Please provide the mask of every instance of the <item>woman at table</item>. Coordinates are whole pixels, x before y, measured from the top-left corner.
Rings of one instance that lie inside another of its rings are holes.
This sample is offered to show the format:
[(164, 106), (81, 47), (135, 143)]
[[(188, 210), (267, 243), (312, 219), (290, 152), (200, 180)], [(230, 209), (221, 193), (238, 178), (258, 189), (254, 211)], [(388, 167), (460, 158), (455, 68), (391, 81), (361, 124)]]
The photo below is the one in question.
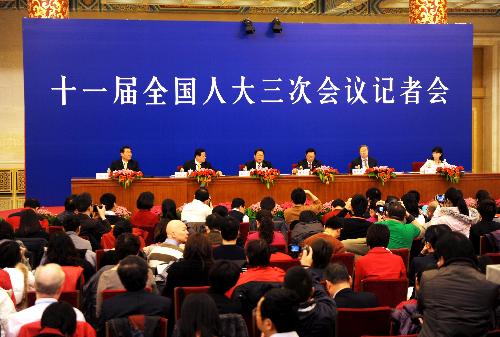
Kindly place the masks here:
[(432, 158), (428, 159), (420, 169), (420, 172), (423, 173), (427, 170), (431, 170), (435, 172), (435, 171), (438, 167), (442, 167), (446, 165), (446, 159), (444, 159), (443, 150), (441, 147), (437, 146), (432, 149)]

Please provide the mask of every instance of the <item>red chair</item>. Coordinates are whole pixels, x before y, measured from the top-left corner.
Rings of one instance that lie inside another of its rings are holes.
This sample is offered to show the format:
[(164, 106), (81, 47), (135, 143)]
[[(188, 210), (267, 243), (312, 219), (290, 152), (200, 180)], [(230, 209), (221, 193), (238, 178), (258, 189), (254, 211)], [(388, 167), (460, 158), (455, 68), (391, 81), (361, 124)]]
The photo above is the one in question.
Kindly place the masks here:
[(380, 306), (388, 306), (394, 309), (398, 304), (407, 299), (408, 287), (408, 279), (366, 279), (361, 281), (361, 290), (364, 292), (370, 292), (375, 294), (377, 298), (378, 302)]
[(345, 265), (347, 269), (350, 276), (353, 277), (354, 269), (355, 258), (355, 254), (351, 253), (340, 253), (338, 254), (333, 254), (331, 260), (332, 263), (340, 263)]
[[(41, 324), (39, 320), (35, 322), (29, 323), (22, 326), (19, 332), (18, 337), (34, 337), (40, 334), (41, 328)], [(78, 321), (77, 324), (76, 330), (72, 337), (96, 337), (96, 332), (90, 324), (86, 322), (82, 322)]]
[(279, 268), (285, 271), (286, 271), (290, 268), (296, 266), (300, 266), (300, 260), (298, 259), (294, 259), (292, 260), (272, 261), (270, 262), (270, 266)]
[[(156, 330), (154, 334), (155, 337), (167, 337), (167, 330), (168, 321), (165, 317), (160, 317), (159, 326)], [(148, 316), (142, 315), (133, 315), (128, 317), (129, 322), (135, 325), (139, 330), (144, 331), (145, 319)], [(110, 320), (106, 322), (106, 337), (118, 337), (119, 335), (114, 334), (112, 329)]]
[(245, 167), (245, 165), (243, 164), (239, 164), (239, 171), (243, 171), (243, 170)]
[(174, 299), (175, 317), (176, 321), (180, 319), (181, 315), (181, 312), (182, 304), (184, 300), (189, 294), (206, 293), (208, 292), (209, 288), (209, 286), (202, 286), (198, 287), (175, 287), (174, 290)]
[(83, 268), (79, 266), (63, 266), (61, 267), (65, 275), (65, 280), (64, 285), (62, 291), (82, 290), (82, 288), (85, 282), (83, 272)]
[(239, 235), (242, 241), (243, 245), (246, 243), (249, 231), (250, 222), (243, 222), (241, 223), (240, 224)]
[(387, 307), (378, 307), (374, 308), (365, 308), (361, 309), (341, 308), (337, 308), (336, 329), (336, 336), (341, 337), (359, 337), (365, 335), (390, 335), (391, 323), (391, 319), (390, 317), (392, 308)]
[[(63, 291), (60, 296), (59, 300), (64, 301), (68, 303), (74, 307), (80, 309), (81, 297), (81, 295), (80, 290), (72, 290), (70, 291)], [(27, 297), (28, 307), (30, 307), (34, 305), (36, 300), (36, 292), (34, 291), (30, 291), (27, 293)]]
[(424, 162), (412, 162), (412, 172), (420, 172), (420, 168), (426, 163)]
[(489, 331), (487, 334), (487, 337), (500, 337), (500, 329), (496, 329), (496, 330)]
[(403, 260), (406, 269), (408, 272), (409, 264), (409, 259), (410, 253), (409, 249), (405, 248), (399, 248), (397, 249), (391, 249), (390, 251), (394, 254), (400, 256)]
[(500, 264), (500, 253), (486, 253), (484, 255), (490, 258), (493, 264)]
[[(102, 249), (114, 249), (116, 244), (116, 239), (112, 231), (109, 232), (102, 235), (100, 245)], [(145, 241), (148, 236), (149, 236), (148, 232), (139, 228), (133, 228), (132, 230), (132, 234), (138, 237), (140, 242), (140, 248), (143, 249), (145, 245)]]
[(60, 231), (64, 232), (64, 227), (62, 226), (49, 226), (48, 229), (48, 233), (51, 234), (55, 232), (62, 232)]

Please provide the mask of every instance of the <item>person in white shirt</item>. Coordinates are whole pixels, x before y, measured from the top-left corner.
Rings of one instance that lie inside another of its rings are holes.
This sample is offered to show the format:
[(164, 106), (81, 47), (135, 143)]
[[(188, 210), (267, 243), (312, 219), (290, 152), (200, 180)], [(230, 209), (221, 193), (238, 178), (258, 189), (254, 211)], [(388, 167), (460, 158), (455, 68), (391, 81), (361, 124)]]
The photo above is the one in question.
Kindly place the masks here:
[(432, 149), (432, 159), (428, 159), (420, 169), (420, 173), (435, 173), (437, 168), (439, 167), (443, 167), (447, 165), (446, 160), (445, 158), (444, 160), (443, 150), (441, 147), (437, 146)]
[(296, 331), (299, 319), (297, 312), (297, 307), (294, 301), (295, 296), (293, 292), (287, 289), (281, 288), (274, 288), (266, 293), (259, 301), (256, 308), (256, 325), (261, 332), (263, 337), (297, 337), (299, 336)]
[[(35, 280), (36, 300), (33, 306), (13, 314), (9, 317), (6, 332), (6, 337), (17, 337), (22, 326), (29, 323), (35, 322), (40, 320), (45, 309), (51, 304), (58, 301), (61, 294), (65, 279), (65, 275), (62, 269), (59, 265), (51, 263), (38, 267), (35, 273)], [(85, 322), (85, 318), (80, 310), (74, 308), (77, 317), (77, 321)]]
[(181, 220), (185, 222), (205, 222), (207, 216), (212, 214), (212, 205), (209, 193), (207, 189), (203, 188), (199, 188), (195, 193), (194, 198), (192, 202), (185, 205), (184, 206), (181, 213)]
[(12, 314), (16, 313), (15, 305), (14, 304), (9, 293), (5, 290), (2, 288), (0, 288), (0, 336), (3, 337), (5, 336), (4, 330), (5, 331), (7, 325), (8, 319)]

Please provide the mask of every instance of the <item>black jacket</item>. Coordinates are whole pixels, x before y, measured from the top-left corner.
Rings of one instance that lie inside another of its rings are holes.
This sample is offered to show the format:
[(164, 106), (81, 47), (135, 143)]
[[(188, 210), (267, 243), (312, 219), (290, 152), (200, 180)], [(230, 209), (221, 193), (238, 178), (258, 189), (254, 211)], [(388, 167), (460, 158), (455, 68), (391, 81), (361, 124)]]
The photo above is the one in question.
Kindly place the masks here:
[(335, 296), (334, 299), (337, 305), (337, 308), (369, 308), (378, 306), (378, 302), (375, 294), (367, 292), (362, 292), (356, 293), (350, 288), (340, 290)]
[[(110, 169), (111, 171), (122, 170), (124, 169), (123, 163), (121, 159), (118, 160), (114, 161), (113, 161), (110, 166)], [(132, 159), (128, 162), (127, 167), (127, 169), (135, 171), (140, 171), (139, 163), (136, 161)]]
[(111, 230), (111, 226), (108, 220), (94, 219), (86, 214), (80, 213), (75, 216), (80, 220), (80, 236), (88, 236), (90, 242), (94, 251), (100, 248), (100, 244), (101, 238), (103, 234), (108, 232)]
[(229, 211), (228, 215), (234, 218), (240, 222), (240, 223), (243, 222), (244, 215), (246, 215), (241, 212), (236, 210), (233, 210)]
[[(254, 160), (252, 160), (244, 164), (246, 165), (247, 170), (256, 169), (256, 161)], [(265, 167), (269, 168), (273, 168), (272, 163), (268, 161), (264, 160), (262, 163), (262, 167), (265, 168)]]
[(231, 299), (240, 302), (241, 304), (243, 314), (251, 314), (252, 310), (257, 306), (258, 302), (263, 295), (268, 291), (274, 288), (280, 288), (283, 284), (280, 282), (272, 282), (256, 281), (252, 281), (240, 285), (236, 287), (232, 295)]
[[(195, 171), (196, 169), (196, 164), (194, 159), (191, 160), (186, 162), (183, 166), (184, 171), (186, 171), (190, 170)], [(201, 164), (201, 168), (210, 169), (215, 170), (210, 163), (211, 162), (206, 161), (202, 163)]]
[[(348, 172), (352, 172), (352, 169), (355, 169), (358, 165), (360, 169), (361, 167), (362, 169), (362, 162), (361, 157), (358, 157), (352, 161), (351, 164), (350, 171)], [(368, 164), (370, 168), (373, 167), (378, 166), (378, 163), (376, 159), (372, 157), (368, 157)]]
[[(301, 169), (299, 168), (302, 167), (302, 169), (308, 169), (308, 163), (306, 159), (302, 159), (304, 160), (300, 160), (297, 164), (297, 169)], [(322, 163), (318, 160), (315, 159), (312, 163), (312, 169), (322, 166)]]

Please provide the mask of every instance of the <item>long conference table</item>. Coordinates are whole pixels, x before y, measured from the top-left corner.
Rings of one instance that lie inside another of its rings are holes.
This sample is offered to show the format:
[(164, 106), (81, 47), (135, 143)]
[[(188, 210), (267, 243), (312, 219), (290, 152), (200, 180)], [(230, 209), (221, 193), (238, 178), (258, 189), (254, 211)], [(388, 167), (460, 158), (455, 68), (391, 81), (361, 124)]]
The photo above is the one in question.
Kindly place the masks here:
[[(334, 182), (329, 184), (322, 184), (317, 176), (301, 176), (283, 175), (278, 178), (269, 190), (259, 180), (248, 177), (226, 176), (217, 178), (207, 186), (214, 204), (222, 202), (229, 202), (236, 197), (242, 197), (248, 206), (259, 201), (266, 196), (271, 196), (279, 203), (290, 201), (290, 195), (292, 190), (297, 187), (311, 190), (323, 203), (337, 198), (346, 199), (357, 193), (364, 194), (369, 187), (378, 187), (382, 192), (384, 200), (387, 195), (394, 195), (400, 197), (408, 191), (414, 189), (420, 192), (422, 202), (432, 201), (436, 194), (444, 193), (449, 187), (453, 186), (461, 190), (465, 198), (474, 197), (477, 190), (482, 189), (488, 190), (495, 199), (500, 198), (500, 173), (480, 174), (467, 173), (463, 176), (458, 184), (452, 184), (445, 181), (443, 177), (435, 174), (402, 174), (391, 180), (383, 186), (378, 182), (365, 176), (345, 175), (337, 175)], [(108, 192), (116, 195), (118, 204), (132, 211), (136, 209), (136, 201), (140, 193), (147, 191), (154, 193), (156, 205), (160, 205), (163, 199), (168, 198), (175, 200), (177, 206), (192, 201), (195, 191), (199, 186), (193, 178), (180, 178), (156, 177), (154, 178), (144, 178), (134, 182), (127, 190), (120, 186), (117, 181), (106, 179), (102, 180), (85, 178), (75, 178), (71, 180), (72, 193), (76, 194), (87, 192), (92, 195), (94, 202), (98, 202), (100, 196)]]

